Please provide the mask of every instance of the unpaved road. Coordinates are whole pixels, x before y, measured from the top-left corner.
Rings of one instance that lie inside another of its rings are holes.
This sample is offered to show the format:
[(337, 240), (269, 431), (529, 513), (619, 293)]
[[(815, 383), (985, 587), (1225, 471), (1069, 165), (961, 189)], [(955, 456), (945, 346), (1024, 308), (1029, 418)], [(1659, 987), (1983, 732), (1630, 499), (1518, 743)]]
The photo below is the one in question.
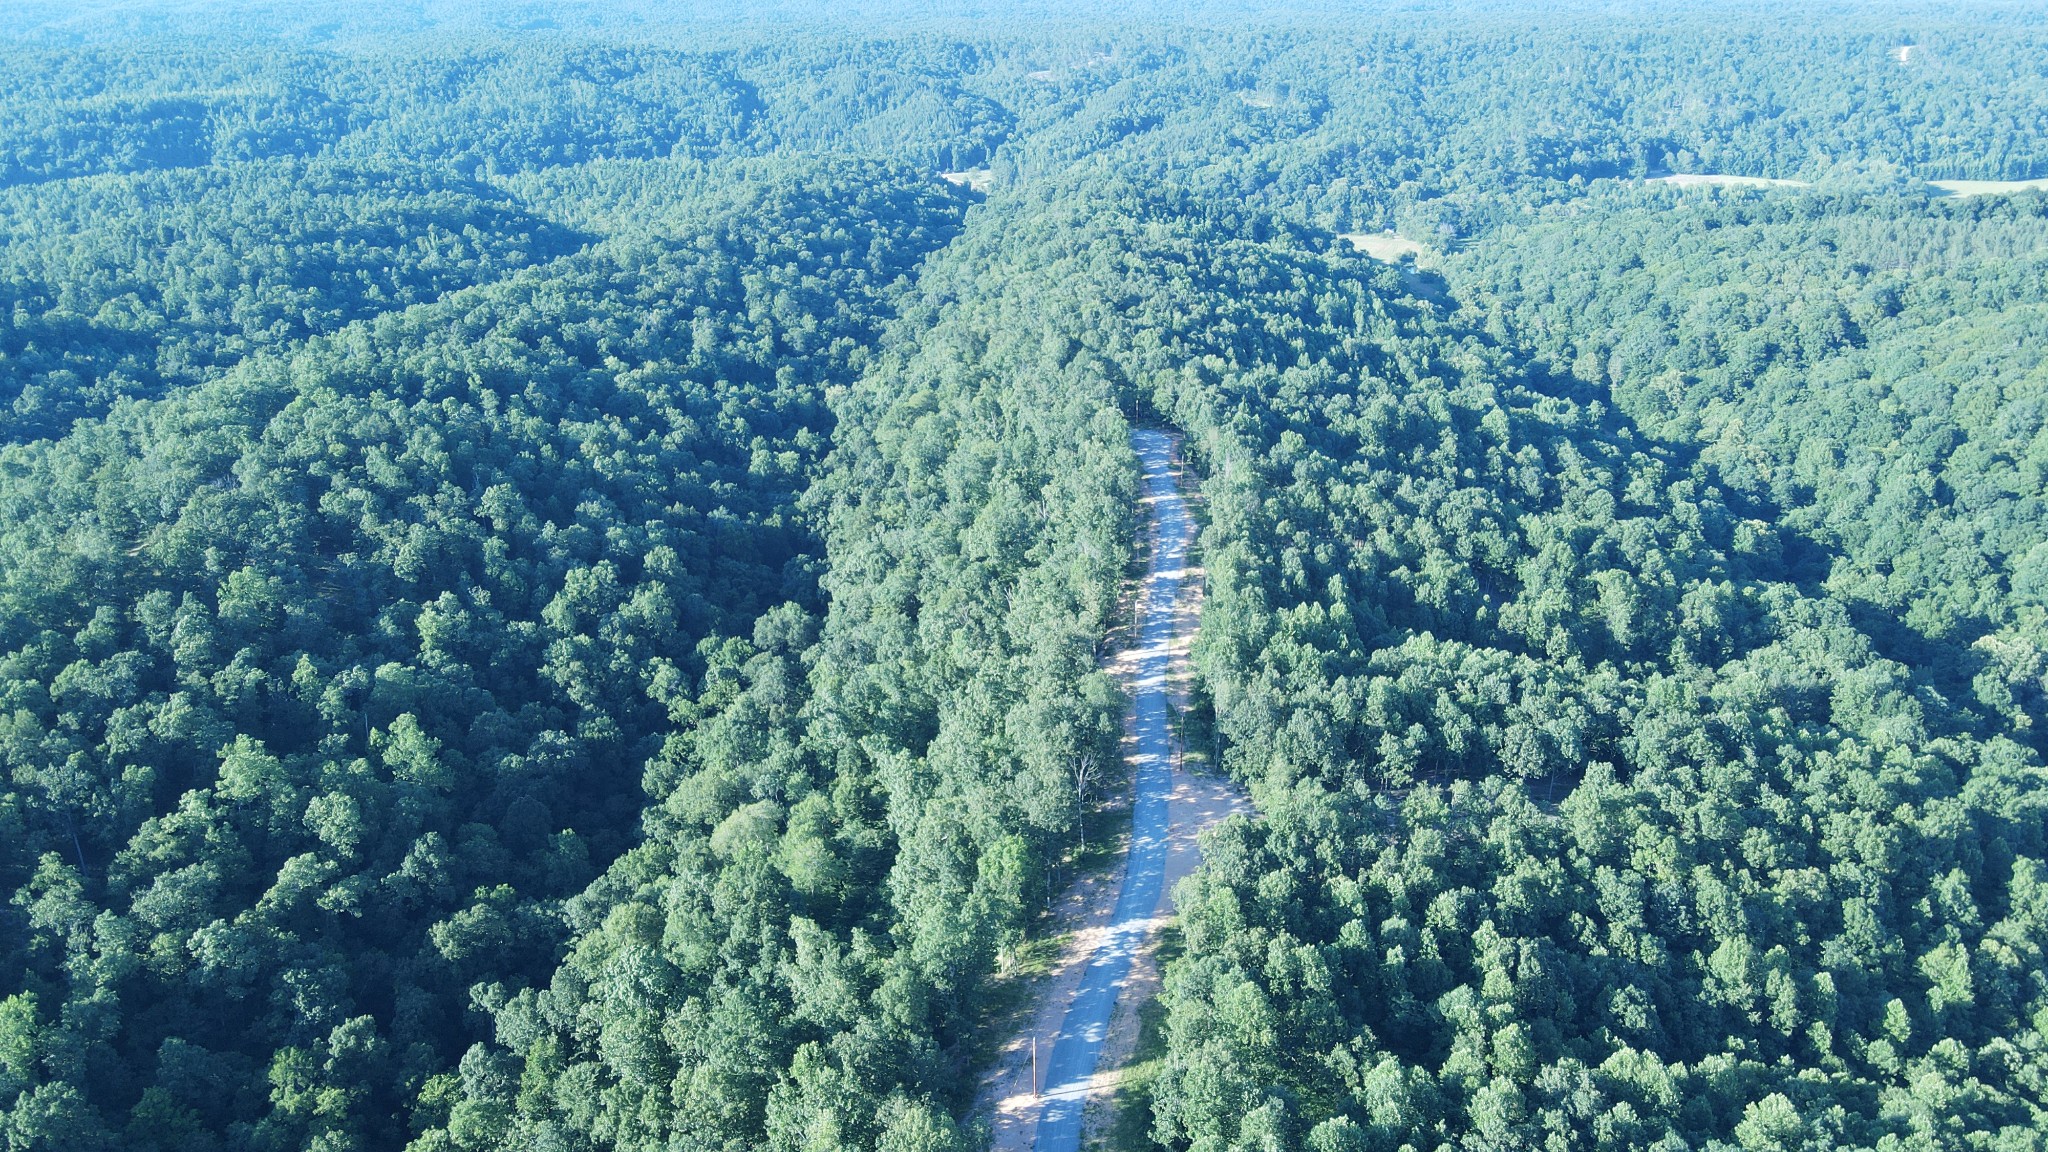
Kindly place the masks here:
[(1130, 978), (1134, 958), (1151, 936), (1164, 888), (1170, 834), (1169, 799), (1172, 789), (1168, 674), (1192, 535), (1191, 519), (1174, 477), (1171, 437), (1161, 431), (1139, 430), (1132, 437), (1143, 468), (1155, 542), (1141, 605), (1137, 666), (1132, 681), (1135, 794), (1132, 826), (1121, 889), (1107, 931), (1100, 934), (1062, 1021), (1043, 1073), (1043, 1100), (1033, 1143), (1037, 1152), (1078, 1152), (1083, 1113), (1119, 993)]
[(1104, 664), (1134, 698), (1123, 736), (1124, 755), (1132, 770), (1134, 831), (1146, 839), (1142, 848), (1082, 877), (1055, 901), (1053, 914), (1066, 939), (1044, 985), (1034, 991), (1023, 1029), (1005, 1046), (983, 1087), (980, 1104), (990, 1122), (995, 1152), (1074, 1148), (1111, 1114), (1088, 1105), (1109, 1102), (1139, 1037), (1138, 1005), (1158, 993), (1157, 933), (1172, 917), (1170, 888), (1200, 862), (1199, 834), (1233, 815), (1253, 811), (1239, 790), (1223, 777), (1190, 773), (1170, 763), (1170, 708), (1185, 706), (1190, 684), (1189, 653), (1202, 601), (1202, 571), (1190, 566), (1194, 526), (1180, 488), (1184, 464), (1178, 457), (1178, 439), (1167, 433), (1140, 430), (1132, 438), (1143, 467), (1151, 555), (1135, 601), (1130, 639)]

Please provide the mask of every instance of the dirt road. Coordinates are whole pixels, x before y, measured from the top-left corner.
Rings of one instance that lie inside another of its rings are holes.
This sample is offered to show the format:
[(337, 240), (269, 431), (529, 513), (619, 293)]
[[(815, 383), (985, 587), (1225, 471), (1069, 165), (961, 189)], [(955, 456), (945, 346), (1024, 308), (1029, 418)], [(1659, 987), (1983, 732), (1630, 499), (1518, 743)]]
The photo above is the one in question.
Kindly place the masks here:
[(1192, 535), (1192, 522), (1174, 476), (1171, 439), (1163, 432), (1141, 430), (1132, 437), (1143, 467), (1155, 542), (1142, 600), (1136, 668), (1132, 683), (1135, 793), (1132, 828), (1122, 884), (1108, 930), (1099, 935), (1044, 1066), (1042, 1100), (1033, 1145), (1040, 1152), (1078, 1152), (1083, 1112), (1119, 992), (1129, 980), (1134, 958), (1152, 934), (1164, 891), (1170, 827), (1168, 806), (1172, 785), (1168, 672)]

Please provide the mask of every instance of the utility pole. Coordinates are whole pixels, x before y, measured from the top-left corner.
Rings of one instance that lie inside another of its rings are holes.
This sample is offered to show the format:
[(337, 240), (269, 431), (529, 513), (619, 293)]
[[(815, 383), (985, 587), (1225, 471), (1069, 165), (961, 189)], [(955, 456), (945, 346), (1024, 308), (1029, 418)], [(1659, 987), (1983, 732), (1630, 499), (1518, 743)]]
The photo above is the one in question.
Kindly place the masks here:
[(1036, 1038), (1034, 1033), (1031, 1039), (1031, 1087), (1034, 1100), (1038, 1099), (1040, 1095), (1039, 1087), (1040, 1083)]

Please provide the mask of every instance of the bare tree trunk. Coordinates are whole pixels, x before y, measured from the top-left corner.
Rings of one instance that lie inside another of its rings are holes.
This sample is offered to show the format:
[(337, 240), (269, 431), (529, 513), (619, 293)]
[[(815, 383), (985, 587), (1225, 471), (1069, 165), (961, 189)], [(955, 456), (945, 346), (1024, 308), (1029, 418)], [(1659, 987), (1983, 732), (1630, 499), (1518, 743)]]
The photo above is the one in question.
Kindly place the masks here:
[(1087, 803), (1096, 775), (1096, 757), (1092, 751), (1085, 751), (1078, 757), (1072, 770), (1072, 776), (1079, 813), (1079, 845), (1085, 850)]

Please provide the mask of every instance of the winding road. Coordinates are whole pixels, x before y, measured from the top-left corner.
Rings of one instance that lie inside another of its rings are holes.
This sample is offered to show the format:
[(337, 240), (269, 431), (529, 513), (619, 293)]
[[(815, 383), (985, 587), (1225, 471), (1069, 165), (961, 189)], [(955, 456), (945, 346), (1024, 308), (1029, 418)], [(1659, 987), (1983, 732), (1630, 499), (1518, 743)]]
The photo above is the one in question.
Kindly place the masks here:
[(1132, 440), (1142, 465), (1154, 545), (1139, 607), (1141, 616), (1137, 662), (1132, 684), (1135, 792), (1132, 829), (1123, 879), (1109, 929), (1087, 965), (1055, 1039), (1043, 1077), (1043, 1106), (1035, 1131), (1036, 1152), (1077, 1152), (1080, 1146), (1083, 1112), (1119, 994), (1129, 978), (1134, 960), (1152, 930), (1165, 879), (1169, 830), (1169, 797), (1172, 787), (1167, 673), (1193, 529), (1172, 468), (1172, 438), (1162, 431), (1138, 430)]

